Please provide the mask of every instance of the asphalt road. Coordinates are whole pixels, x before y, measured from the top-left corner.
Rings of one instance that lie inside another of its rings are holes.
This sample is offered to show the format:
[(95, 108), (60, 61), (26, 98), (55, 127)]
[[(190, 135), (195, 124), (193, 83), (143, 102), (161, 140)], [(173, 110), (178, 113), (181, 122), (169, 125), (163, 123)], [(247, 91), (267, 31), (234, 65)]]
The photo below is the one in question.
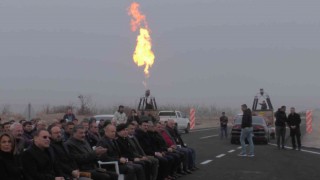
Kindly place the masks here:
[(182, 180), (195, 180), (197, 179), (208, 180), (212, 179), (217, 180), (293, 180), (320, 180), (320, 150), (318, 149), (302, 148), (302, 151), (295, 151), (291, 150), (291, 142), (289, 138), (286, 144), (288, 145), (287, 150), (279, 150), (274, 146), (275, 142), (271, 141), (269, 145), (255, 145), (255, 157), (241, 157), (237, 156), (240, 152), (240, 145), (232, 145), (229, 139), (220, 140), (219, 134), (219, 129), (211, 129), (209, 130), (197, 131), (187, 134), (183, 134), (183, 138), (188, 145), (196, 150), (197, 154), (197, 164), (200, 169), (192, 174), (179, 178)]

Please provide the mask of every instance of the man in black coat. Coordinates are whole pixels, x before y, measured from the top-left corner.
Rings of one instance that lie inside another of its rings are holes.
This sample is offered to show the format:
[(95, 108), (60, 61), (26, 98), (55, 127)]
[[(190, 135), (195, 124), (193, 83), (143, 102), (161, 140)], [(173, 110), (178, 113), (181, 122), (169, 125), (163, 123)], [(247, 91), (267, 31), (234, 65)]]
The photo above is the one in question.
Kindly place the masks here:
[[(118, 161), (120, 174), (124, 174), (126, 179), (127, 180), (134, 180), (135, 178), (140, 179), (144, 179), (145, 174), (144, 171), (143, 166), (138, 164), (129, 163), (126, 158), (121, 155), (118, 145), (115, 139), (116, 139), (116, 128), (113, 124), (108, 124), (105, 128), (105, 134), (100, 140), (97, 145), (108, 149), (108, 151), (101, 155), (100, 160), (105, 162), (116, 161)], [(110, 168), (114, 169), (115, 168), (111, 166), (111, 167), (107, 166), (109, 170)]]
[(276, 119), (275, 124), (276, 128), (277, 144), (278, 149), (280, 149), (280, 138), (281, 140), (281, 145), (282, 149), (285, 149), (285, 143), (286, 127), (287, 119), (286, 110), (286, 106), (282, 106), (276, 113)]
[(114, 173), (108, 172), (103, 169), (98, 169), (96, 166), (97, 162), (102, 154), (106, 153), (107, 149), (100, 147), (95, 148), (95, 150), (92, 149), (89, 144), (85, 139), (85, 131), (86, 131), (84, 127), (80, 125), (78, 125), (74, 127), (74, 128), (72, 137), (66, 142), (66, 146), (67, 146), (71, 156), (77, 163), (78, 167), (79, 167), (80, 171), (88, 172), (92, 173), (91, 174), (92, 179), (99, 180), (117, 180), (118, 176)]
[(194, 149), (186, 146), (182, 138), (177, 129), (175, 121), (173, 119), (169, 119), (167, 123), (166, 129), (170, 136), (172, 137), (176, 144), (177, 145), (179, 146), (178, 150), (181, 152), (183, 152), (187, 157), (188, 155), (188, 166), (186, 170), (184, 167), (184, 171), (188, 173), (192, 173), (191, 172), (190, 170), (194, 170), (198, 169), (196, 166), (195, 162), (196, 160), (196, 153)]
[(117, 132), (117, 135), (118, 137), (116, 141), (118, 145), (121, 155), (127, 158), (129, 158), (127, 159), (135, 164), (139, 164), (143, 166), (145, 174), (145, 178), (146, 180), (150, 180), (151, 174), (150, 176), (151, 168), (151, 162), (144, 158), (138, 153), (137, 153), (132, 145), (129, 141), (128, 135), (127, 124), (121, 124), (116, 127)]
[(50, 147), (50, 136), (47, 130), (37, 130), (34, 134), (34, 144), (31, 145), (22, 155), (22, 163), (24, 172), (26, 179), (27, 180), (64, 180), (64, 177), (62, 177), (62, 172), (59, 168), (55, 159), (54, 155), (52, 151), (49, 147)]
[(92, 147), (96, 146), (97, 144), (101, 138), (101, 137), (99, 133), (99, 128), (97, 123), (94, 120), (89, 122), (89, 127), (88, 131), (86, 135), (86, 139), (87, 141), (90, 145)]
[[(52, 125), (53, 126), (49, 126), (48, 130), (51, 136), (50, 139), (51, 139), (51, 143), (50, 145), (52, 150), (53, 150), (56, 161), (60, 168), (61, 168), (63, 177), (66, 179), (80, 178), (80, 174), (79, 169), (76, 163), (70, 156), (69, 152), (67, 148), (63, 143), (61, 130), (60, 127)], [(85, 180), (87, 178), (81, 178), (81, 180)]]
[(155, 146), (151, 137), (149, 136), (148, 131), (149, 125), (148, 121), (141, 121), (139, 125), (139, 127), (136, 131), (136, 137), (138, 140), (140, 145), (144, 151), (146, 155), (151, 156), (153, 156), (158, 159), (159, 163), (158, 178), (160, 179), (164, 179), (169, 177), (171, 164), (170, 159), (167, 159), (161, 152), (157, 151), (156, 152)]
[(159, 123), (155, 123), (149, 126), (149, 128), (148, 132), (150, 136), (153, 140), (155, 147), (157, 151), (161, 151), (164, 155), (166, 157), (171, 159), (172, 161), (172, 167), (170, 173), (170, 175), (174, 177), (178, 177), (177, 172), (184, 158), (183, 153), (180, 153), (172, 148), (168, 146), (166, 142), (160, 133), (161, 127), (160, 129), (161, 124), (158, 122)]
[(152, 167), (150, 168), (152, 169), (151, 176), (151, 180), (156, 180), (158, 175), (159, 162), (160, 161), (152, 156), (147, 156), (146, 154), (140, 145), (138, 140), (135, 136), (136, 124), (133, 122), (132, 122), (128, 124), (128, 138), (129, 142), (133, 148), (135, 153), (140, 155), (145, 160), (150, 162)]
[(290, 129), (290, 134), (292, 141), (292, 146), (293, 150), (296, 150), (297, 146), (296, 145), (296, 140), (294, 139), (297, 139), (298, 149), (300, 152), (301, 148), (301, 133), (300, 128), (301, 120), (300, 115), (295, 112), (295, 108), (293, 106), (290, 110), (290, 114), (288, 116), (288, 122), (287, 122)]

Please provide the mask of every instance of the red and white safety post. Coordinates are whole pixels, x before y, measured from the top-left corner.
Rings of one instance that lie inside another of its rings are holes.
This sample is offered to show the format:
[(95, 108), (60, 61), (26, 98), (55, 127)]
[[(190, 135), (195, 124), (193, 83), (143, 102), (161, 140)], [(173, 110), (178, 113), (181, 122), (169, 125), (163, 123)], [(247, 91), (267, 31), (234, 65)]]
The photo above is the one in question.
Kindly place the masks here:
[(306, 113), (306, 132), (309, 134), (311, 134), (313, 130), (312, 129), (312, 110), (307, 110)]
[(194, 129), (195, 127), (195, 110), (196, 109), (192, 108), (190, 110), (190, 129)]

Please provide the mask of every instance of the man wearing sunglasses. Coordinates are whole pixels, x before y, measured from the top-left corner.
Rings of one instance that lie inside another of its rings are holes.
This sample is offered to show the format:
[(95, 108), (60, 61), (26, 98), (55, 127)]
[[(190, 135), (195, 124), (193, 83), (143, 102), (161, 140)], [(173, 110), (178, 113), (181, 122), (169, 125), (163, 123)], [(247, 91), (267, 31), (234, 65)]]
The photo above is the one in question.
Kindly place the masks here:
[(37, 130), (34, 134), (34, 142), (30, 147), (29, 149), (25, 151), (22, 155), (22, 163), (26, 180), (64, 180), (64, 179), (61, 175), (61, 171), (57, 165), (53, 155), (53, 152), (49, 149), (50, 145), (50, 136), (48, 131), (47, 130), (39, 129), (41, 130)]

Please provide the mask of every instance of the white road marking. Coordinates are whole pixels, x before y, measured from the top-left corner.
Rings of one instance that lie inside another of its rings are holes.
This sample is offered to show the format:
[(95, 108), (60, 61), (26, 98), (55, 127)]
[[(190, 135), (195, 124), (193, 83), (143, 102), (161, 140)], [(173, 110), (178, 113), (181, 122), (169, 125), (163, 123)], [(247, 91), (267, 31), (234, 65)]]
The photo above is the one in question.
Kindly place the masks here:
[[(301, 149), (302, 152), (307, 152), (308, 153), (320, 155), (320, 153), (318, 152), (306, 150)], [(268, 145), (277, 146), (277, 144), (268, 143), (270, 144)], [(293, 147), (285, 146), (285, 148), (291, 148)]]
[(218, 127), (213, 127), (215, 128), (209, 128), (201, 129), (191, 130), (190, 133), (197, 132), (206, 131), (218, 129)]
[(213, 161), (211, 160), (207, 160), (199, 164), (203, 165), (207, 164)]
[(241, 149), (242, 147), (241, 146), (236, 149)]
[(209, 136), (202, 137), (199, 139), (204, 139), (220, 136), (218, 135), (213, 135)]
[(232, 153), (236, 151), (235, 150), (232, 150), (228, 151), (228, 153)]
[(220, 158), (224, 156), (225, 156), (225, 154), (221, 154), (217, 156), (216, 157), (216, 158)]

